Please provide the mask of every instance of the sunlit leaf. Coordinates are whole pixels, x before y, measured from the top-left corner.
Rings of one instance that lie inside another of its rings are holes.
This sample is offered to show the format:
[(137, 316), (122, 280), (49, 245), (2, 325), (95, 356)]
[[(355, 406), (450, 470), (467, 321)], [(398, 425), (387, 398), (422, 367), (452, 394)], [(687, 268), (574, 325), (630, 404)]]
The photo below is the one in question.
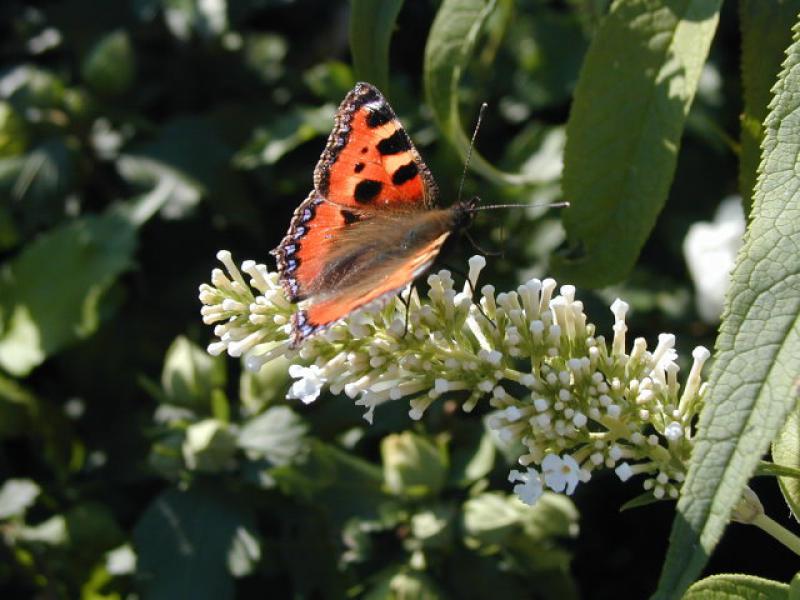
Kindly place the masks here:
[(797, 207), (800, 202), (800, 178), (792, 166), (797, 163), (800, 144), (800, 25), (795, 25), (795, 40), (790, 47), (770, 106), (750, 225), (732, 275), (703, 412), (700, 417), (695, 445), (673, 527), (670, 544), (659, 587), (658, 598), (678, 598), (702, 569), (723, 532), (732, 509), (766, 449), (798, 402), (797, 357), (800, 353), (800, 264), (800, 220)]
[(41, 236), (26, 246), (23, 252), (5, 265), (0, 272), (0, 366), (17, 375), (24, 375), (52, 354), (71, 344), (92, 334), (98, 327), (103, 316), (101, 309), (103, 296), (119, 275), (131, 267), (135, 242), (134, 229), (127, 221), (113, 215), (81, 218)]
[(290, 152), (302, 144), (316, 137), (327, 134), (331, 129), (335, 110), (332, 105), (324, 105), (316, 108), (299, 108), (294, 110), (272, 123), (256, 129), (251, 139), (235, 157), (235, 164), (243, 168), (253, 168), (263, 165), (273, 165)]
[[(772, 445), (772, 456), (777, 465), (793, 468), (800, 476), (800, 414), (796, 407), (787, 417), (784, 425)], [(782, 493), (795, 519), (800, 519), (800, 478), (784, 476), (778, 479)]]
[(306, 444), (305, 436), (307, 431), (307, 424), (289, 408), (284, 406), (277, 406), (268, 409), (263, 413), (248, 420), (241, 429), (238, 438), (238, 446), (248, 452), (251, 456), (265, 458), (275, 465), (286, 465), (296, 459), (303, 450)]
[(683, 600), (788, 600), (789, 585), (783, 583), (749, 575), (733, 574), (724, 574), (711, 576), (692, 585), (684, 596), (682, 596)]
[(684, 125), (717, 23), (721, 0), (633, 0), (615, 2), (592, 42), (581, 71), (568, 122), (563, 182), (564, 196), (571, 204), (563, 216), (570, 247), (569, 252), (556, 258), (554, 267), (559, 278), (584, 286), (599, 287), (621, 280), (630, 271), (664, 204), (671, 184)]

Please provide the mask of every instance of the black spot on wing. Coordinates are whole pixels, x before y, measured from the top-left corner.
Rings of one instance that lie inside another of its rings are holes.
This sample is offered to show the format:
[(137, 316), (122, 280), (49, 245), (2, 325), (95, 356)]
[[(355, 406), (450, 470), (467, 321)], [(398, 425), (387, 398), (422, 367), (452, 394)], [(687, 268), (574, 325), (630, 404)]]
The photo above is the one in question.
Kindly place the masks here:
[(395, 133), (388, 137), (381, 140), (377, 145), (377, 149), (381, 155), (388, 155), (401, 153), (410, 149), (410, 142), (404, 130), (398, 129)]
[(376, 110), (369, 111), (366, 120), (368, 127), (373, 128), (379, 127), (391, 121), (394, 117), (391, 110), (387, 104), (383, 103)]
[(355, 165), (354, 170), (355, 173), (360, 173), (365, 167), (365, 163), (361, 162), (359, 162)]
[(346, 210), (342, 210), (341, 213), (345, 223), (345, 225), (349, 225), (356, 222), (360, 220), (360, 216), (352, 211)]
[(370, 203), (375, 199), (382, 190), (383, 184), (377, 180), (366, 179), (361, 181), (355, 186), (354, 195), (357, 202), (362, 203)]
[(410, 162), (401, 166), (392, 174), (392, 183), (396, 185), (401, 185), (415, 178), (418, 173), (418, 168), (414, 162)]

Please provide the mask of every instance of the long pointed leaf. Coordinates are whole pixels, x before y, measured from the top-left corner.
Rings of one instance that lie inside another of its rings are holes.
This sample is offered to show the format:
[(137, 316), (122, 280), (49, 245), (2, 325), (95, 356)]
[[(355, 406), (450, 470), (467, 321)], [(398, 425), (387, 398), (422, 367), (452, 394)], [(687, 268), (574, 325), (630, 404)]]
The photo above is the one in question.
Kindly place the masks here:
[(403, 4), (403, 0), (352, 0), (349, 27), (350, 45), (356, 78), (370, 82), (388, 94), (389, 72), (389, 48), (391, 36), (398, 14)]
[(791, 24), (800, 10), (800, 0), (782, 0), (765, 2), (761, 0), (740, 0), (739, 8), (742, 38), (741, 51), (741, 70), (744, 106), (741, 121), (741, 145), (739, 171), (739, 186), (746, 215), (750, 212), (764, 132), (763, 125), (767, 113), (771, 90), (778, 76), (786, 48), (791, 42)]
[(580, 75), (568, 124), (564, 163), (564, 196), (572, 205), (563, 214), (571, 249), (569, 256), (558, 256), (554, 266), (559, 277), (584, 286), (597, 287), (619, 281), (630, 271), (664, 204), (671, 184), (684, 125), (717, 23), (720, 0), (617, 0), (604, 20), (590, 47)]
[(678, 598), (700, 571), (722, 534), (734, 505), (765, 451), (797, 401), (798, 358), (800, 351), (800, 176), (797, 171), (800, 147), (800, 22), (794, 27), (794, 43), (789, 47), (765, 125), (765, 140), (750, 226), (733, 275), (717, 345), (717, 359), (711, 374), (706, 407), (701, 415), (698, 436), (671, 536), (671, 541), (656, 598)]
[[(468, 62), (477, 39), (487, 19), (497, 5), (497, 0), (444, 0), (433, 23), (426, 46), (424, 69), (425, 91), (428, 103), (442, 132), (465, 158), (471, 139), (465, 134), (458, 110), (459, 84), (463, 72)], [(495, 183), (517, 185), (541, 183), (535, 175), (526, 175), (503, 172), (495, 168), (478, 153), (473, 151), (471, 166), (479, 173)]]

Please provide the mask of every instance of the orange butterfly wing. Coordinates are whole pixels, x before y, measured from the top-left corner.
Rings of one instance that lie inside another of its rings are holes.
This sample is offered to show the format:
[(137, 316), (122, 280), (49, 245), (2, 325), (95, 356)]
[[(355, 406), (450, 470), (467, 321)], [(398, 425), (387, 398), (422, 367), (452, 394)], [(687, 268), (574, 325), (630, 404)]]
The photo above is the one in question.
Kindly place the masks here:
[(432, 262), (452, 227), (449, 211), (434, 208), (438, 191), (432, 176), (388, 103), (375, 87), (360, 82), (345, 98), (337, 113), (334, 127), (314, 173), (315, 188), (295, 212), (287, 234), (275, 252), (281, 281), (290, 301), (305, 301), (305, 307), (295, 315), (293, 339), (296, 343), (367, 303), (402, 289)]

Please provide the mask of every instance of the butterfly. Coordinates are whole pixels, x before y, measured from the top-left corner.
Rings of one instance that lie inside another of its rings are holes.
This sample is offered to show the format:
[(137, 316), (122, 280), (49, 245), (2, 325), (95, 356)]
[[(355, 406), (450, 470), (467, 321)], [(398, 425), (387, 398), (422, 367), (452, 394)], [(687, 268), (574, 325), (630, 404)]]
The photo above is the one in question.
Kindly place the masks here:
[(289, 301), (301, 304), (291, 321), (293, 347), (367, 304), (388, 300), (429, 269), (448, 237), (469, 224), (475, 212), (477, 199), (458, 201), (449, 207), (437, 206), (438, 189), (432, 175), (387, 101), (378, 89), (367, 83), (357, 83), (344, 99), (336, 113), (334, 126), (314, 173), (314, 189), (295, 211), (286, 236), (272, 253), (276, 256), (280, 281)]

